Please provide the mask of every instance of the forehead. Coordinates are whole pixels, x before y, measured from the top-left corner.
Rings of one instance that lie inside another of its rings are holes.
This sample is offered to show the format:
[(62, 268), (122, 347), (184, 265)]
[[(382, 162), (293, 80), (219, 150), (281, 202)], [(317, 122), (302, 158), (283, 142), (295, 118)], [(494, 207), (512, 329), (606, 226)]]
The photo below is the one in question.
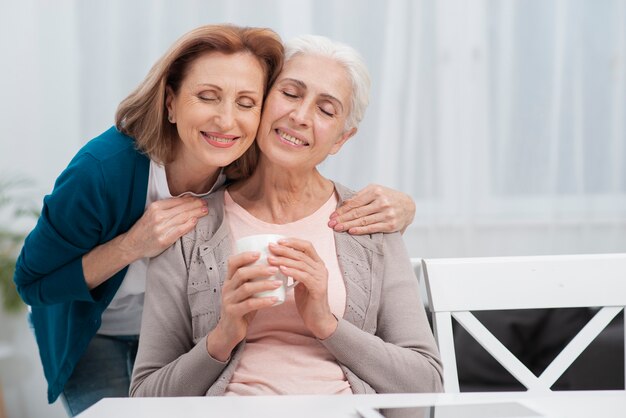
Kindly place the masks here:
[(316, 55), (308, 55), (302, 54), (294, 57), (286, 62), (279, 77), (279, 81), (286, 79), (291, 79), (298, 80), (304, 83), (307, 89), (316, 94), (324, 94), (333, 96), (341, 100), (344, 105), (349, 103), (349, 99), (352, 93), (351, 83), (347, 72), (344, 66), (332, 58)]
[(197, 57), (194, 61), (190, 63), (184, 78), (184, 82), (218, 84), (235, 84), (243, 88), (262, 91), (265, 79), (264, 70), (257, 58), (249, 52), (239, 52), (232, 54), (227, 54), (220, 52), (208, 52)]

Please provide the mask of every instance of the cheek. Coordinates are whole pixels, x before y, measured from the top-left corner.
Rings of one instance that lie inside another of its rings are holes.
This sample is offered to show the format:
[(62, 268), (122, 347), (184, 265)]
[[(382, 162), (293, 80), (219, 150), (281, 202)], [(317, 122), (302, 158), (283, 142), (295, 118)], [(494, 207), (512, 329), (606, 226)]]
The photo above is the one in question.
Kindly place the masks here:
[(202, 108), (202, 106), (181, 106), (179, 103), (177, 113), (177, 118), (181, 119), (189, 124), (194, 124), (207, 118), (207, 110)]
[(325, 148), (329, 150), (340, 140), (342, 132), (341, 130), (337, 129), (337, 127), (333, 125), (326, 124), (322, 123), (318, 125), (316, 132), (316, 138), (323, 138)]
[(250, 135), (255, 136), (260, 123), (260, 115), (258, 114), (250, 114), (244, 119), (247, 132)]
[(275, 95), (268, 97), (265, 104), (263, 112), (263, 119), (274, 120), (290, 112), (292, 105), (281, 96)]

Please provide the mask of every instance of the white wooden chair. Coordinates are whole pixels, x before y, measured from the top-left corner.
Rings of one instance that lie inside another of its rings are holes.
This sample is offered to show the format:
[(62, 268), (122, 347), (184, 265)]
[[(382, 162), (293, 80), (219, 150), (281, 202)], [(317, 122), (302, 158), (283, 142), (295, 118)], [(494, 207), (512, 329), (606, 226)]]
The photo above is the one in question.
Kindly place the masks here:
[[(433, 315), (433, 325), (444, 367), (444, 391), (449, 392), (459, 392), (459, 386), (452, 328), (452, 318), (456, 319), (463, 328), (518, 380), (530, 391), (550, 391), (552, 386), (582, 352), (626, 305), (626, 254), (587, 255), (434, 259), (422, 259), (422, 267), (429, 299), (429, 307)], [(595, 315), (560, 353), (538, 378), (479, 322), (470, 311), (548, 308), (563, 308), (567, 307), (602, 307)]]
[(420, 289), (420, 295), (424, 306), (427, 311), (429, 308), (429, 304), (428, 300), (426, 287), (425, 282), (422, 276), (422, 258), (411, 258), (410, 260), (414, 271), (419, 283)]

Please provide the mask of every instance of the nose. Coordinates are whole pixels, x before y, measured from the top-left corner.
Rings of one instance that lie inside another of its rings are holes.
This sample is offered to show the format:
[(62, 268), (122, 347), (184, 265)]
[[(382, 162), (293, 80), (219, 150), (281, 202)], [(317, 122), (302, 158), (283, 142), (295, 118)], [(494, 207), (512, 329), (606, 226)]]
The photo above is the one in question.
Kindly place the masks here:
[(296, 124), (302, 126), (310, 126), (311, 122), (311, 113), (313, 104), (302, 101), (295, 106), (292, 110), (289, 116), (292, 121)]
[(227, 132), (235, 127), (235, 110), (234, 108), (235, 104), (228, 103), (224, 100), (218, 110), (215, 120), (217, 125), (223, 132)]

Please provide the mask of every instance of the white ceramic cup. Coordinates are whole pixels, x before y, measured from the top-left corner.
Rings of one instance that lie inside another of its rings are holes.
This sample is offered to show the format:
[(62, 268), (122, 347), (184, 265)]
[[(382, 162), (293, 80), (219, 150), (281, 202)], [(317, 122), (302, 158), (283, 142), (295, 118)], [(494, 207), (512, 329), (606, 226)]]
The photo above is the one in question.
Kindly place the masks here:
[[(240, 238), (236, 243), (236, 247), (237, 253), (252, 251), (259, 252), (261, 255), (255, 264), (267, 264), (267, 257), (271, 254), (268, 247), (269, 243), (277, 243), (277, 241), (286, 237), (281, 235), (273, 234), (258, 234)], [(254, 280), (281, 280), (283, 284), (279, 287), (273, 290), (264, 291), (254, 294), (254, 297), (276, 297), (277, 301), (274, 306), (281, 304), (285, 301), (286, 292), (297, 284), (294, 280), (289, 284), (289, 278), (279, 271), (274, 275), (267, 278), (263, 277)]]

